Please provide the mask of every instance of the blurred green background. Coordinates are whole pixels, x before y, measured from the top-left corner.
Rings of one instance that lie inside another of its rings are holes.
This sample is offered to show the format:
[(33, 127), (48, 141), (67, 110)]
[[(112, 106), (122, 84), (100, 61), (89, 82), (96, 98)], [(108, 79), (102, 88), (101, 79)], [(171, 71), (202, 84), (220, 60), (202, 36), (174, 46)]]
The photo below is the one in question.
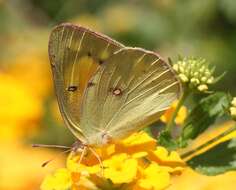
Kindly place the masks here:
[(35, 150), (30, 147), (30, 143), (61, 144), (70, 144), (75, 140), (63, 125), (58, 110), (53, 89), (47, 51), (48, 38), (51, 30), (55, 25), (64, 22), (76, 23), (106, 34), (128, 46), (141, 47), (158, 52), (165, 60), (170, 57), (175, 61), (178, 55), (203, 57), (216, 66), (216, 73), (220, 74), (226, 71), (226, 76), (218, 83), (216, 89), (228, 91), (235, 95), (236, 67), (236, 0), (207, 0), (203, 1), (189, 0), (148, 0), (144, 1), (140, 0), (121, 1), (109, 0), (66, 0), (0, 0), (0, 144), (1, 148), (0, 155), (0, 189), (15, 189), (37, 189), (44, 175), (56, 168), (63, 165), (63, 158), (59, 158), (46, 169), (39, 168), (41, 163), (58, 153), (53, 150)]

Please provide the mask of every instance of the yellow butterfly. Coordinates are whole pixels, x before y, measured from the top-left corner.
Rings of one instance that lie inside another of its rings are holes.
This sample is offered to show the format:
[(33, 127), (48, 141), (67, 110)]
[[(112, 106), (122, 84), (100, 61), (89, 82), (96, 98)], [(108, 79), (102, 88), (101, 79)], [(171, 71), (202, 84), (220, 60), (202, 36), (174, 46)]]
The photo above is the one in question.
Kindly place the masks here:
[(68, 23), (64, 23), (54, 28), (51, 34), (49, 42), (49, 54), (56, 92), (60, 110), (66, 125), (76, 137), (78, 140), (74, 150), (83, 147), (101, 146), (115, 140), (123, 138), (157, 120), (161, 115), (181, 93), (181, 84), (171, 66), (167, 63), (156, 53), (139, 48), (135, 48), (127, 47), (104, 35), (92, 31), (86, 28)]

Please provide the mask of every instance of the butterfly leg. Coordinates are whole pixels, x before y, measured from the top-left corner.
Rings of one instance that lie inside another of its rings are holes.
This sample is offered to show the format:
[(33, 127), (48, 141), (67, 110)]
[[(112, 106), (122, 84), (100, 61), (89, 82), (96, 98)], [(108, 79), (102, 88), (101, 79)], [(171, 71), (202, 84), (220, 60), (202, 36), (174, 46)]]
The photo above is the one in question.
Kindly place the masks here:
[(100, 166), (102, 170), (101, 169), (102, 173), (102, 176), (104, 176), (104, 169), (103, 171), (104, 167), (102, 161), (100, 157), (94, 149), (90, 147), (88, 147), (90, 150), (95, 156), (99, 162), (100, 164)]
[(79, 166), (82, 161), (87, 149), (87, 147), (85, 146), (82, 151), (80, 157), (78, 164), (79, 164)]

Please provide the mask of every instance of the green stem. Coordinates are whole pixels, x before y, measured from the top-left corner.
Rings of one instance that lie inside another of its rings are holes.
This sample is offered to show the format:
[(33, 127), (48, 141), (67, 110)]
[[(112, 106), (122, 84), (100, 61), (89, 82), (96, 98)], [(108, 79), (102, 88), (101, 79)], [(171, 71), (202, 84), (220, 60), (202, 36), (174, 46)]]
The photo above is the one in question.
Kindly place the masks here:
[(212, 139), (201, 145), (194, 149), (182, 154), (181, 157), (183, 159), (184, 159), (199, 151), (215, 142), (224, 137), (232, 132), (236, 130), (236, 127), (234, 126), (228, 129), (224, 132), (220, 134)]
[(169, 121), (167, 124), (166, 130), (170, 132), (172, 129), (174, 125), (175, 119), (181, 107), (184, 103), (188, 96), (189, 96), (190, 92), (187, 88), (185, 88), (183, 93), (174, 112), (173, 112)]

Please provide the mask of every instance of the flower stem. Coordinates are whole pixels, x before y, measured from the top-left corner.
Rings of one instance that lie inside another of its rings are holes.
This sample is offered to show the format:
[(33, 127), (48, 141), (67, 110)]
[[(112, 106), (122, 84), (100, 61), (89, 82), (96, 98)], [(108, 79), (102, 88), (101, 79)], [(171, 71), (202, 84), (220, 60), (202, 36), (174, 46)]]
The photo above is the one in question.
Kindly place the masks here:
[(168, 123), (167, 124), (166, 130), (170, 132), (172, 129), (173, 128), (175, 119), (181, 107), (182, 106), (189, 95), (190, 94), (190, 90), (189, 90), (186, 88), (185, 88), (183, 93), (178, 103), (176, 108), (172, 114), (170, 119)]

